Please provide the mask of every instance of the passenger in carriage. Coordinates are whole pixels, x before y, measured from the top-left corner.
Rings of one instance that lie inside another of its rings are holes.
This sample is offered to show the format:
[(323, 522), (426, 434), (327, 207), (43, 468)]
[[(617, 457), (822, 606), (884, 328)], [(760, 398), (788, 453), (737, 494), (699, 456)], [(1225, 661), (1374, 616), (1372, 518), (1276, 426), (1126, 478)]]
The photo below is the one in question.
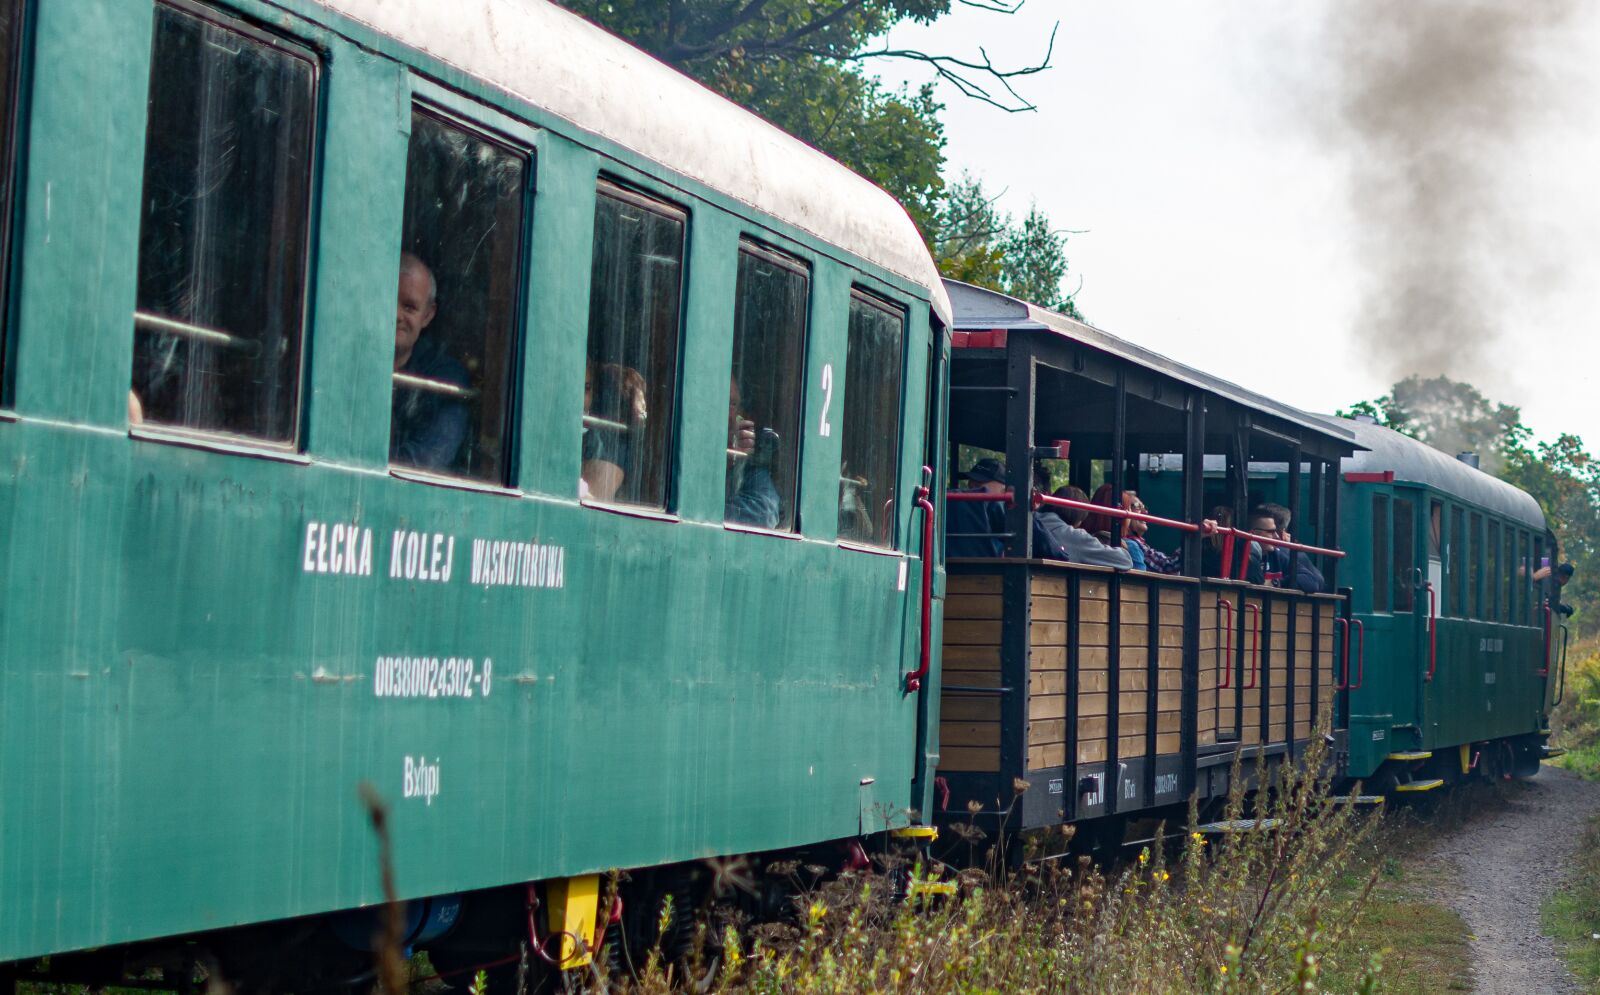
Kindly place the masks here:
[[(1005, 540), (997, 535), (1006, 531), (1004, 503), (998, 500), (984, 501), (947, 500), (946, 517), (946, 554), (951, 557), (1001, 557), (1005, 551)], [(1000, 460), (985, 458), (976, 461), (966, 474), (970, 487), (961, 493), (981, 492), (1000, 496), (1006, 489), (1006, 470)]]
[(585, 372), (582, 453), (579, 489), (581, 498), (609, 501), (615, 499), (626, 478), (626, 468), (630, 465), (633, 435), (644, 428), (648, 417), (646, 382), (636, 370), (614, 363), (604, 363), (590, 359)]
[(450, 387), (466, 389), (471, 383), (465, 368), (448, 354), (441, 343), (421, 335), (437, 314), (437, 284), (431, 269), (415, 254), (407, 252), (401, 254), (395, 333), (394, 372), (436, 383), (446, 390), (429, 390), (396, 382), (392, 393), (390, 462), (397, 465), (445, 472), (454, 468), (468, 429), (468, 411), (461, 398), (448, 392)]
[[(1323, 593), (1327, 584), (1309, 554), (1294, 555), (1293, 551), (1279, 547), (1272, 547), (1265, 553), (1264, 572), (1278, 574), (1285, 578), (1292, 578), (1292, 582), (1282, 585), (1308, 593)], [(1251, 511), (1251, 532), (1293, 542), (1288, 528), (1293, 514), (1284, 506), (1272, 503), (1264, 503)]]
[(777, 528), (781, 515), (781, 500), (772, 476), (772, 469), (778, 457), (779, 436), (772, 428), (761, 428), (758, 438), (755, 422), (742, 414), (740, 389), (737, 379), (730, 381), (727, 493), (725, 504), (725, 521), (769, 529)]
[[(1034, 542), (1042, 557), (1126, 570), (1133, 568), (1133, 561), (1127, 549), (1105, 544), (1081, 527), (1090, 513), (1082, 509), (1064, 509), (1060, 514), (1048, 507), (1041, 507), (1034, 512)], [(1074, 486), (1067, 486), (1056, 491), (1054, 496), (1062, 499), (1083, 502), (1088, 498), (1081, 489)]]
[[(1142, 556), (1145, 570), (1166, 575), (1176, 575), (1182, 572), (1181, 554), (1169, 555), (1153, 547), (1146, 541), (1145, 536), (1148, 530), (1148, 523), (1141, 520), (1129, 520), (1129, 536), (1125, 541), (1131, 548), (1136, 547), (1140, 550), (1141, 557), (1135, 557), (1136, 565)], [(1141, 513), (1146, 513), (1147, 509), (1143, 502), (1135, 496), (1130, 506), (1130, 510)]]
[[(1145, 530), (1144, 523), (1098, 513), (1090, 513), (1084, 527), (1089, 532), (1109, 546), (1121, 545), (1128, 552), (1133, 564), (1133, 569), (1143, 571), (1153, 570), (1145, 556), (1148, 545), (1139, 540)], [(1134, 490), (1123, 491), (1121, 504), (1122, 510), (1144, 512), (1145, 508)], [(1112, 484), (1103, 484), (1096, 492), (1091, 503), (1112, 508)], [(1156, 572), (1179, 572), (1158, 569)]]
[[(1213, 508), (1208, 521), (1214, 523), (1215, 530), (1202, 546), (1201, 569), (1202, 576), (1219, 578), (1223, 576), (1223, 555), (1226, 544), (1226, 532), (1233, 526), (1233, 510), (1229, 507), (1220, 505)], [(1254, 542), (1246, 542), (1245, 563), (1242, 577), (1234, 576), (1256, 585), (1265, 581), (1262, 546)], [(1230, 575), (1238, 574), (1240, 551), (1236, 542), (1233, 551), (1234, 562)]]

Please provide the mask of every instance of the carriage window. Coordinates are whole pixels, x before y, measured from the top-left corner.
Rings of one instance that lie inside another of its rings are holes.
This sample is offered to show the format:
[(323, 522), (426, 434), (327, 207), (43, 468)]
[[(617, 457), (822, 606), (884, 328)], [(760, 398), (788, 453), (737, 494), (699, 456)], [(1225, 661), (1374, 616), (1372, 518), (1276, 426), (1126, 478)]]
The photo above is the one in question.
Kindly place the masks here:
[(0, 116), (0, 191), (0, 384), (4, 383), (6, 355), (3, 319), (9, 269), (10, 225), (13, 183), (16, 172), (14, 165), (19, 71), (23, 0), (0, 0)]
[(1518, 535), (1517, 560), (1517, 579), (1514, 584), (1517, 602), (1517, 610), (1514, 620), (1523, 625), (1530, 624), (1531, 575), (1532, 569), (1530, 565), (1531, 545), (1529, 533), (1521, 530)]
[(1513, 624), (1517, 622), (1515, 591), (1516, 579), (1518, 575), (1516, 552), (1516, 530), (1508, 524), (1504, 529), (1504, 567), (1500, 584), (1502, 593), (1504, 620)]
[(402, 254), (399, 265), (389, 460), (396, 465), (497, 483), (507, 482), (508, 399), (519, 302), (524, 193), (529, 161), (526, 154), (418, 108), (413, 111), (407, 170)]
[(130, 422), (250, 437), (287, 446), (295, 441), (298, 415), (317, 63), (307, 51), (214, 14), (203, 17), (160, 4), (156, 5), (144, 171)]
[(596, 207), (579, 491), (586, 498), (666, 509), (675, 411), (680, 312), (686, 215), (682, 210), (602, 180)]
[(1397, 498), (1393, 501), (1393, 611), (1398, 612), (1412, 612), (1414, 608), (1415, 592), (1414, 519), (1415, 511), (1413, 501)]
[(1441, 529), (1442, 525), (1442, 502), (1430, 501), (1429, 540), (1428, 553), (1431, 558), (1437, 559), (1441, 557), (1442, 543)]
[(1465, 547), (1467, 567), (1467, 573), (1464, 579), (1466, 609), (1464, 613), (1467, 617), (1481, 618), (1484, 614), (1481, 596), (1481, 586), (1484, 562), (1482, 529), (1483, 519), (1481, 514), (1473, 513), (1470, 517), (1470, 526)]
[(1373, 570), (1372, 589), (1372, 611), (1384, 614), (1390, 610), (1390, 579), (1391, 575), (1389, 514), (1390, 498), (1385, 495), (1374, 495), (1372, 503)]
[(841, 420), (842, 448), (838, 536), (842, 540), (893, 548), (895, 541), (896, 480), (898, 468), (904, 324), (903, 313), (857, 290), (851, 298), (844, 403)]
[(1446, 614), (1459, 617), (1465, 615), (1464, 583), (1466, 579), (1466, 557), (1465, 510), (1458, 506), (1451, 506), (1449, 530), (1445, 540), (1446, 556), (1446, 585), (1448, 590), (1449, 606)]
[(1535, 575), (1545, 564), (1545, 544), (1542, 537), (1536, 536), (1532, 537), (1530, 562), (1528, 569), (1530, 592), (1531, 624), (1542, 626), (1544, 622), (1544, 591), (1542, 582), (1535, 579)]
[(739, 254), (729, 407), (725, 517), (727, 522), (785, 531), (794, 531), (809, 278), (804, 264), (747, 241)]
[(1496, 621), (1501, 620), (1500, 581), (1501, 566), (1500, 549), (1500, 524), (1495, 521), (1489, 521), (1486, 546), (1487, 568), (1484, 584), (1484, 618)]

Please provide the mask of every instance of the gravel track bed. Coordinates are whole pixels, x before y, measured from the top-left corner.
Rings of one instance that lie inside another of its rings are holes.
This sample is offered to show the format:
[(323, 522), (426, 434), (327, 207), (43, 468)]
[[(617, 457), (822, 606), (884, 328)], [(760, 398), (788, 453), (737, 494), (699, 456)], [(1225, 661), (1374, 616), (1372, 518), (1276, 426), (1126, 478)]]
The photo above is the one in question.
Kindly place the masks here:
[(1500, 803), (1486, 807), (1432, 846), (1430, 858), (1451, 867), (1453, 882), (1436, 897), (1463, 917), (1473, 937), (1471, 945), (1478, 994), (1483, 995), (1581, 994), (1584, 990), (1566, 968), (1552, 940), (1541, 932), (1540, 907), (1571, 868), (1584, 823), (1600, 811), (1600, 783), (1586, 781), (1564, 771), (1546, 766), (1535, 778), (1508, 786)]

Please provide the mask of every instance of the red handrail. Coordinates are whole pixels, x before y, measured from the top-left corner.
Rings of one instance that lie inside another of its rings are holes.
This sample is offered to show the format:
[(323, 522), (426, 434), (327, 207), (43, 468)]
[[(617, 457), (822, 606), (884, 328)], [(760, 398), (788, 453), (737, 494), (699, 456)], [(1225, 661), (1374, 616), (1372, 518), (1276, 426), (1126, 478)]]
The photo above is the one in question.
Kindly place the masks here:
[(1246, 612), (1254, 612), (1254, 627), (1252, 631), (1251, 668), (1250, 683), (1243, 686), (1240, 690), (1248, 690), (1256, 688), (1259, 675), (1259, 668), (1261, 656), (1260, 636), (1261, 632), (1261, 607), (1257, 604), (1246, 602), (1243, 606)]
[(1553, 629), (1553, 607), (1549, 598), (1543, 600), (1544, 626), (1544, 667), (1535, 671), (1536, 676), (1544, 677), (1548, 676)]
[[(1233, 528), (1228, 530), (1251, 541), (1271, 546), (1338, 558), (1342, 558), (1346, 555), (1345, 551), (1339, 549), (1319, 547), (1271, 537), (1260, 536), (1246, 530)], [(1219, 528), (1218, 532), (1225, 531)]]
[(1350, 620), (1342, 617), (1335, 617), (1334, 622), (1335, 626), (1342, 626), (1343, 638), (1341, 644), (1342, 652), (1341, 656), (1342, 670), (1341, 680), (1335, 691), (1346, 691), (1350, 689), (1349, 672), (1349, 624)]
[(1220, 609), (1226, 608), (1228, 621), (1224, 630), (1226, 637), (1226, 649), (1224, 655), (1225, 665), (1223, 671), (1225, 680), (1218, 686), (1218, 690), (1230, 689), (1233, 670), (1233, 645), (1232, 641), (1234, 616), (1232, 602), (1219, 598), (1217, 602), (1220, 617)]
[(1178, 520), (1153, 515), (1146, 512), (1139, 512), (1086, 502), (1055, 497), (1036, 491), (1033, 498), (1033, 507), (1036, 509), (1042, 505), (1082, 510), (1112, 518), (1138, 520), (1187, 532), (1210, 534), (1202, 526)]
[(1221, 553), (1221, 579), (1227, 580), (1232, 578), (1232, 573), (1235, 556), (1235, 539), (1234, 530), (1230, 528), (1224, 532), (1223, 547)]
[(931, 630), (933, 607), (933, 585), (935, 509), (929, 498), (931, 492), (932, 468), (924, 465), (922, 472), (926, 484), (914, 489), (915, 502), (924, 514), (923, 540), (921, 549), (922, 565), (922, 593), (921, 640), (918, 669), (905, 675), (906, 693), (913, 693), (921, 689), (923, 679), (929, 674), (931, 660)]
[(1436, 592), (1431, 581), (1427, 581), (1424, 586), (1428, 594), (1429, 602), (1428, 628), (1430, 649), (1429, 658), (1429, 667), (1425, 680), (1430, 681), (1435, 677), (1437, 662), (1437, 637)]
[(995, 493), (979, 490), (972, 491), (948, 491), (945, 496), (947, 501), (964, 502), (999, 502), (1011, 505), (1015, 503), (1014, 492), (1009, 490), (999, 493)]
[[(1358, 690), (1364, 685), (1364, 623), (1358, 619), (1352, 619), (1351, 623), (1357, 634), (1357, 679), (1355, 683), (1349, 686), (1347, 690)], [(1346, 666), (1346, 675), (1348, 679), (1348, 656)]]

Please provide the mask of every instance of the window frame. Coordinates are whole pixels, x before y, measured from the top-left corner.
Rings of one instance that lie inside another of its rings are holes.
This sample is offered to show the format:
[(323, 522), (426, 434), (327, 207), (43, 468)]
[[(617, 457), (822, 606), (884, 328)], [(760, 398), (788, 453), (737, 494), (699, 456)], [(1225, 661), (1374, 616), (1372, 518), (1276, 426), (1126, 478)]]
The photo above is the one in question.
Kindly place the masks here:
[[(793, 540), (805, 539), (803, 513), (805, 494), (805, 467), (808, 379), (810, 368), (810, 349), (817, 307), (816, 288), (816, 260), (789, 249), (778, 247), (768, 233), (740, 230), (735, 257), (735, 315), (737, 320), (737, 288), (738, 256), (746, 252), (804, 277), (806, 281), (806, 312), (800, 349), (800, 365), (797, 378), (798, 390), (796, 401), (797, 412), (794, 473), (793, 526), (790, 530), (772, 529), (723, 520), (723, 528), (728, 531), (766, 535)], [(730, 376), (734, 341), (730, 338)], [(726, 466), (724, 461), (724, 490), (726, 490)]]
[(1371, 586), (1370, 591), (1371, 609), (1374, 614), (1393, 614), (1393, 602), (1394, 566), (1392, 558), (1393, 531), (1391, 521), (1393, 498), (1387, 491), (1381, 491), (1371, 495), (1369, 508), (1371, 517), (1370, 532), (1372, 543)]
[(16, 16), (9, 77), (0, 81), (0, 97), (6, 104), (8, 128), (0, 136), (0, 214), (0, 301), (0, 409), (8, 409), (14, 404), (14, 353), (13, 342), (16, 308), (11, 292), (15, 284), (16, 237), (20, 226), (21, 185), (27, 173), (22, 158), (25, 144), (22, 140), (23, 112), (28, 100), (28, 81), (31, 73), (33, 0), (15, 0)]
[[(409, 156), (411, 115), (419, 110), (455, 127), (501, 145), (527, 157), (527, 169), (522, 192), (521, 230), (518, 241), (517, 301), (511, 324), (515, 338), (507, 359), (504, 464), (499, 483), (467, 477), (440, 474), (388, 462), (387, 452), (384, 459), (390, 477), (420, 484), (514, 497), (528, 493), (521, 481), (525, 372), (532, 311), (530, 293), (533, 258), (533, 231), (540, 158), (546, 133), (541, 128), (408, 70), (409, 97), (406, 102), (406, 155)], [(405, 195), (404, 185), (410, 176), (402, 175), (402, 199)]]
[[(310, 40), (311, 31), (296, 35), (276, 26), (259, 23), (242, 10), (211, 5), (194, 0), (153, 0), (153, 8), (167, 7), (309, 62), (311, 69), (311, 92), (307, 150), (305, 239), (302, 252), (298, 355), (293, 425), (288, 439), (280, 443), (254, 436), (144, 422), (127, 428), (129, 438), (226, 454), (310, 465), (306, 431), (312, 391), (308, 376), (315, 335), (313, 318), (317, 268), (328, 94), (325, 79), (328, 51)], [(145, 75), (146, 101), (154, 72), (154, 36), (152, 31), (149, 70)], [(138, 334), (134, 326), (140, 313), (137, 303), (130, 315), (130, 332)], [(146, 122), (143, 155), (147, 155), (150, 124)], [(143, 196), (145, 160), (139, 163)], [(135, 273), (139, 267), (140, 243), (135, 254)], [(308, 27), (297, 19), (296, 27)]]
[[(853, 272), (847, 303), (844, 342), (845, 359), (843, 374), (846, 397), (840, 405), (840, 464), (835, 468), (834, 475), (839, 477), (842, 470), (844, 435), (844, 412), (850, 387), (848, 361), (849, 337), (849, 305), (859, 300), (866, 304), (899, 316), (901, 323), (898, 394), (896, 405), (898, 431), (896, 440), (894, 466), (896, 494), (891, 522), (893, 530), (886, 545), (871, 545), (835, 536), (835, 545), (842, 549), (884, 556), (903, 557), (906, 551), (901, 548), (900, 521), (903, 505), (899, 474), (903, 472), (906, 440), (906, 410), (908, 359), (911, 342), (910, 325), (911, 306), (887, 291), (878, 289), (863, 280), (864, 274)], [(838, 498), (834, 502), (835, 530), (837, 526)]]
[[(1413, 614), (1417, 611), (1418, 591), (1416, 584), (1417, 511), (1418, 502), (1408, 491), (1392, 495), (1390, 536), (1391, 548), (1391, 614)], [(1398, 524), (1404, 522), (1409, 542), (1401, 543)], [(1399, 555), (1403, 551), (1408, 565), (1402, 575)], [(1399, 592), (1406, 591), (1405, 607), (1401, 608)], [(1408, 514), (1402, 514), (1402, 506), (1410, 510)]]
[[(594, 208), (590, 213), (591, 222), (603, 196), (618, 199), (639, 208), (668, 216), (677, 215), (682, 225), (681, 258), (673, 382), (673, 410), (665, 453), (665, 482), (662, 508), (594, 498), (578, 498), (581, 506), (624, 516), (673, 523), (681, 522), (679, 476), (682, 465), (681, 453), (686, 345), (692, 274), (693, 211), (687, 202), (692, 199), (687, 192), (652, 182), (652, 176), (615, 168), (617, 163), (609, 163), (599, 170), (590, 189)], [(588, 342), (591, 329), (587, 313), (584, 320), (583, 363), (588, 361)], [(592, 279), (593, 253), (597, 241), (591, 230), (587, 279)]]
[(1501, 551), (1502, 539), (1502, 525), (1500, 520), (1493, 516), (1486, 516), (1485, 522), (1484, 565), (1484, 618), (1497, 622), (1502, 621), (1503, 609), (1500, 598), (1501, 583), (1500, 576), (1503, 570)]

